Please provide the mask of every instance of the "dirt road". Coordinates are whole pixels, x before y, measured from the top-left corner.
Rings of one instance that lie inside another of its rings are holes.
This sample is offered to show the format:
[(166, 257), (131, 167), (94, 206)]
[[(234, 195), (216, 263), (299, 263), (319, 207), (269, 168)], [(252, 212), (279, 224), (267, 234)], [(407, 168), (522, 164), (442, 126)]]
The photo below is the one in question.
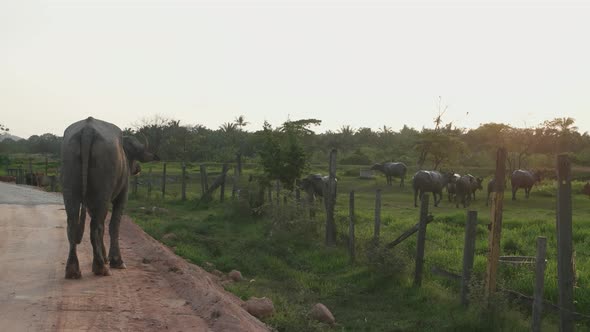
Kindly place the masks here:
[[(122, 221), (120, 239), (123, 258), (127, 266), (126, 270), (112, 270), (113, 275), (106, 277), (94, 276), (91, 271), (92, 253), (87, 231), (78, 252), (82, 274), (81, 280), (67, 280), (63, 277), (68, 248), (65, 213), (60, 195), (0, 182), (0, 328), (5, 331), (267, 331), (265, 326), (241, 308), (241, 300), (223, 290), (216, 277), (174, 255), (170, 250), (148, 236), (127, 218)], [(105, 240), (108, 249), (108, 235)]]

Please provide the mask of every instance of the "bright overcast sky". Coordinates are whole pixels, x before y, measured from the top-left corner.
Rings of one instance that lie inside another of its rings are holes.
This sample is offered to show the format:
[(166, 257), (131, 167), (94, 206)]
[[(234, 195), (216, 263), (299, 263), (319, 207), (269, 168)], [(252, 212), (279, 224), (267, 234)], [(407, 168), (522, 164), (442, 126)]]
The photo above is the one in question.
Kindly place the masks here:
[(502, 122), (521, 127), (536, 125), (544, 120), (567, 116), (575, 118), (580, 131), (590, 131), (590, 7), (572, 2), (495, 2), (473, 1), (464, 2), (290, 1), (245, 2), (152, 0), (148, 1), (58, 1), (0, 0), (0, 122), (11, 128), (12, 134), (23, 137), (48, 132), (61, 135), (68, 124), (91, 115), (126, 128), (141, 118), (159, 114), (177, 119), (186, 124), (201, 124), (213, 129), (243, 113), (250, 123), (247, 130), (258, 130), (265, 119), (275, 126), (288, 119), (317, 118), (323, 121), (320, 131), (338, 129), (343, 125), (377, 128), (387, 125), (398, 131), (404, 124), (417, 128), (431, 127), (440, 95), (449, 108), (443, 119), (468, 128), (489, 122)]

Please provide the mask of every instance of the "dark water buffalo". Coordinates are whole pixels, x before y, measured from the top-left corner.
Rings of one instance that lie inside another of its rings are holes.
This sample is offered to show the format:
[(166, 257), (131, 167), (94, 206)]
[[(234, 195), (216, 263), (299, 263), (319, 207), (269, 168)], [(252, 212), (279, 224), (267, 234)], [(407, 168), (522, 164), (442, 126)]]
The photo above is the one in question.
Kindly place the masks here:
[(488, 206), (490, 198), (491, 193), (494, 191), (495, 183), (495, 179), (493, 178), (488, 182), (487, 187), (487, 193), (486, 206)]
[(320, 174), (311, 174), (305, 178), (298, 181), (298, 184), (301, 189), (307, 193), (311, 200), (317, 199), (323, 197), (323, 193), (324, 187), (329, 181), (329, 176), (324, 176)]
[(449, 202), (452, 202), (454, 199), (456, 192), (456, 182), (460, 177), (461, 179), (461, 175), (456, 173), (453, 173), (451, 179), (447, 185), (446, 187), (447, 189), (447, 194)]
[[(426, 192), (432, 192), (434, 200), (434, 206), (438, 206), (439, 203), (442, 198), (442, 190), (449, 182), (451, 180), (454, 173), (443, 173), (436, 171), (426, 171), (422, 170), (417, 172), (414, 176), (412, 181), (413, 185), (414, 195), (414, 206), (417, 207), (417, 196), (423, 197), (421, 196)], [(437, 195), (439, 196), (437, 200)]]
[(404, 163), (398, 162), (386, 162), (381, 164), (379, 163), (374, 164), (371, 168), (371, 170), (378, 170), (382, 172), (386, 176), (387, 184), (392, 186), (392, 181), (393, 177), (399, 177), (401, 181), (400, 182), (400, 187), (404, 187), (404, 183), (405, 177), (407, 171), (407, 167)]
[(519, 170), (514, 171), (511, 176), (512, 196), (512, 200), (516, 200), (516, 191), (520, 188), (524, 188), (525, 192), (525, 196), (528, 200), (530, 192), (532, 187), (536, 182), (540, 182), (541, 180), (540, 172), (534, 172), (526, 170)]
[[(133, 137), (123, 136), (122, 131), (115, 125), (91, 117), (68, 126), (64, 133), (62, 145), (62, 165), (61, 176), (63, 195), (67, 216), (67, 234), (70, 245), (65, 274), (65, 278), (76, 279), (81, 277), (76, 250), (76, 245), (81, 243), (85, 226), (86, 210), (88, 210), (91, 219), (90, 226), (90, 237), (93, 249), (93, 258), (92, 271), (97, 275), (111, 275), (106, 263), (110, 263), (111, 268), (125, 268), (121, 255), (118, 241), (120, 219), (127, 200), (128, 178), (140, 169), (136, 161), (146, 162), (160, 158), (148, 152), (145, 146)], [(111, 240), (108, 259), (103, 241), (104, 235), (104, 223), (110, 204), (113, 204), (109, 230)]]
[(472, 200), (475, 200), (475, 192), (482, 189), (482, 178), (477, 178), (470, 174), (467, 174), (455, 181), (456, 192), (455, 199), (456, 207), (458, 207), (460, 200), (464, 208), (468, 206)]
[(582, 193), (590, 196), (590, 182), (587, 182), (584, 186), (582, 190)]
[(471, 190), (472, 200), (475, 200), (475, 192), (478, 190), (483, 190), (483, 185), (482, 187), (483, 179), (484, 178), (478, 177), (474, 177), (474, 176), (470, 174), (466, 174), (473, 180), (472, 183)]

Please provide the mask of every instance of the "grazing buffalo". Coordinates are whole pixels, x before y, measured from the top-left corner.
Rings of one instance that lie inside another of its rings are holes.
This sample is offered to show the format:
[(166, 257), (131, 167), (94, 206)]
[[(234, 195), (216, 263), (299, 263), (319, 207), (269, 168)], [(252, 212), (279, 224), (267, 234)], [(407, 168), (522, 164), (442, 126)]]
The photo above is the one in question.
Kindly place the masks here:
[(582, 193), (590, 196), (590, 182), (587, 182), (584, 186), (582, 190)]
[[(160, 159), (155, 155), (147, 152), (147, 146), (140, 143), (136, 138), (123, 135), (121, 130), (113, 124), (89, 117), (90, 118), (72, 124), (65, 130), (61, 149), (62, 163), (61, 178), (67, 218), (67, 233), (70, 246), (64, 277), (75, 280), (81, 276), (76, 250), (76, 245), (81, 243), (85, 225), (86, 211), (88, 210), (91, 219), (90, 226), (90, 237), (93, 249), (93, 258), (92, 271), (97, 275), (111, 275), (107, 263), (113, 268), (125, 268), (121, 255), (118, 241), (120, 219), (127, 200), (128, 178), (139, 170), (136, 161), (146, 162)], [(103, 241), (104, 235), (104, 224), (110, 204), (112, 204), (111, 220), (109, 225), (110, 247), (108, 259)]]
[(526, 170), (522, 170), (518, 169), (520, 170), (515, 170), (512, 174), (511, 178), (512, 194), (512, 200), (516, 200), (516, 191), (520, 188), (524, 188), (525, 192), (525, 196), (528, 200), (530, 192), (532, 187), (536, 182), (540, 182), (541, 180), (540, 172), (534, 172)]
[[(426, 192), (432, 192), (434, 199), (434, 206), (438, 206), (439, 203), (442, 198), (442, 190), (451, 180), (453, 176), (454, 172), (448, 173), (441, 173), (437, 171), (427, 171), (421, 170), (416, 173), (413, 178), (414, 202), (414, 206), (417, 207), (417, 196), (423, 197), (421, 196)], [(437, 200), (437, 193), (439, 197)]]
[(324, 186), (329, 182), (329, 176), (324, 176), (320, 174), (311, 174), (305, 178), (297, 181), (298, 186), (309, 195), (310, 200), (314, 200), (323, 197)]
[(374, 164), (371, 168), (371, 170), (378, 170), (382, 172), (386, 176), (387, 184), (392, 186), (392, 181), (393, 177), (399, 177), (401, 181), (400, 182), (400, 187), (404, 187), (404, 183), (405, 177), (407, 171), (407, 167), (404, 163), (398, 162), (386, 162), (381, 164), (379, 163)]
[(483, 185), (482, 187), (483, 179), (484, 178), (479, 177), (475, 177), (469, 174), (466, 175), (468, 176), (473, 180), (471, 190), (472, 200), (475, 200), (475, 192), (478, 190), (483, 190)]
[(460, 174), (454, 173), (453, 174), (450, 181), (449, 182), (446, 187), (447, 189), (447, 194), (449, 202), (452, 202), (455, 196), (456, 192), (456, 182), (461, 176)]
[(477, 178), (470, 174), (467, 174), (455, 181), (456, 192), (455, 199), (456, 207), (458, 207), (460, 200), (464, 208), (468, 206), (472, 200), (475, 200), (475, 191), (482, 188), (481, 184), (483, 180), (482, 178)]
[(493, 178), (488, 182), (487, 189), (487, 193), (486, 206), (488, 206), (490, 198), (491, 193), (494, 191), (495, 183), (495, 178)]

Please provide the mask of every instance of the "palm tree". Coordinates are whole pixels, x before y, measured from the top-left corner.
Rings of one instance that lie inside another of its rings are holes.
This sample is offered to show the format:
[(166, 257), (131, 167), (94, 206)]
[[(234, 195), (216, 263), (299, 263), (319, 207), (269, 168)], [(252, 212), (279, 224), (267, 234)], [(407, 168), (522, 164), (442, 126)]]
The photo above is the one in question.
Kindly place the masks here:
[(249, 124), (249, 122), (245, 121), (245, 117), (244, 115), (240, 115), (234, 119), (234, 123), (237, 127), (237, 128), (241, 130), (241, 129)]
[(227, 122), (225, 123), (223, 123), (220, 127), (219, 125), (219, 130), (225, 133), (231, 133), (235, 132), (238, 128), (238, 127), (235, 123)]

